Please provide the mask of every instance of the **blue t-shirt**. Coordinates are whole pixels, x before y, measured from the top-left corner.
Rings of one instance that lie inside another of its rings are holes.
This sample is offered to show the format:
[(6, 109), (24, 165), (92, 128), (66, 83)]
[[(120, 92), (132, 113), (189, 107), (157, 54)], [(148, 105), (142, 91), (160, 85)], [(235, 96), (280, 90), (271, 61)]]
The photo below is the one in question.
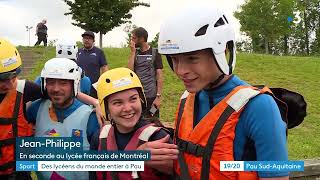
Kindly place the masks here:
[[(68, 107), (64, 109), (61, 109), (55, 108), (55, 112), (58, 119), (58, 120), (62, 120), (66, 118), (70, 115), (77, 109), (84, 104), (75, 98), (73, 104)], [(100, 127), (98, 123), (98, 121), (96, 117), (96, 113), (94, 112), (92, 112), (89, 117), (89, 119), (87, 125), (87, 132), (86, 130), (88, 142), (92, 141), (91, 140), (92, 135), (97, 131), (98, 131)], [(36, 123), (37, 114), (41, 103), (43, 100), (41, 99), (37, 99), (39, 100), (34, 101), (28, 109), (27, 112), (27, 117), (28, 121), (34, 124)]]
[[(89, 95), (91, 90), (91, 83), (90, 79), (86, 76), (85, 76), (81, 79), (80, 84), (80, 91), (85, 94)], [(41, 78), (39, 75), (35, 80), (34, 82), (40, 86), (41, 86)]]
[(104, 52), (100, 49), (94, 46), (93, 47), (92, 49), (88, 49), (82, 48), (78, 50), (77, 57), (77, 61), (76, 61), (78, 65), (79, 66), (84, 70), (86, 74), (90, 79), (92, 84), (98, 81), (98, 80), (100, 76), (100, 68), (107, 64), (107, 61), (105, 57)]
[[(286, 139), (286, 124), (281, 118), (280, 112), (277, 105), (272, 96), (265, 94), (261, 94), (250, 100), (241, 114), (236, 128), (234, 144), (234, 154), (235, 160), (242, 160), (242, 158), (247, 140), (250, 139), (254, 141), (257, 159), (257, 161), (288, 161), (288, 153)], [(214, 106), (218, 103), (236, 87), (242, 85), (249, 85), (237, 77), (234, 74), (229, 80), (222, 85), (210, 91), (201, 90), (196, 97), (197, 106), (196, 113), (197, 111), (196, 122), (197, 124), (210, 110), (209, 96), (211, 98), (211, 102)], [(260, 171), (258, 173), (259, 177), (266, 178), (288, 176), (288, 172), (266, 172)]]

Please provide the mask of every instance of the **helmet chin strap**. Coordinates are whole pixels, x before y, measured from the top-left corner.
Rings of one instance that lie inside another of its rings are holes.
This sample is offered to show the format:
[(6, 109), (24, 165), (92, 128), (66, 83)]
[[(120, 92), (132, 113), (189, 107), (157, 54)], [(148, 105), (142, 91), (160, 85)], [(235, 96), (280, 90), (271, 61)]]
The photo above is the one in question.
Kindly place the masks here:
[[(234, 56), (233, 49), (234, 46), (232, 41), (231, 41), (227, 42), (227, 44), (226, 48), (229, 52), (230, 54), (228, 63), (229, 69), (229, 74), (232, 74), (232, 65)], [(211, 82), (208, 84), (208, 88), (204, 88), (207, 89), (211, 89), (215, 88), (215, 86), (221, 82), (225, 76), (225, 75), (223, 72), (215, 81)], [(215, 61), (217, 66), (219, 67), (219, 66), (216, 60)], [(222, 72), (220, 67), (219, 70), (220, 68), (220, 72)]]
[(221, 74), (215, 81), (209, 83), (207, 87), (209, 88), (204, 88), (207, 90), (215, 88), (215, 86), (219, 84), (223, 79), (225, 76), (225, 74)]

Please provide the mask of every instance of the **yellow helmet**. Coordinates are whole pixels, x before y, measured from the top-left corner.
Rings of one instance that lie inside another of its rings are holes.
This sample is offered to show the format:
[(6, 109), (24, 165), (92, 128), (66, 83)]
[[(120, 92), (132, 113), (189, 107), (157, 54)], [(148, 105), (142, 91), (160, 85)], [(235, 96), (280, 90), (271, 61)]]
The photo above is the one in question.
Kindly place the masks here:
[(12, 77), (15, 76), (20, 73), (21, 70), (20, 67), (22, 63), (21, 60), (19, 53), (15, 46), (11, 44), (11, 43), (4, 39), (0, 38), (0, 79), (7, 79)]
[(114, 68), (116, 69), (109, 70), (102, 74), (99, 79), (97, 85), (97, 92), (99, 103), (101, 107), (103, 115), (107, 120), (107, 105), (105, 99), (107, 97), (112, 94), (125, 90), (134, 88), (138, 88), (138, 90), (142, 103), (143, 108), (147, 107), (146, 106), (146, 99), (142, 85), (138, 77), (134, 72), (127, 68)]

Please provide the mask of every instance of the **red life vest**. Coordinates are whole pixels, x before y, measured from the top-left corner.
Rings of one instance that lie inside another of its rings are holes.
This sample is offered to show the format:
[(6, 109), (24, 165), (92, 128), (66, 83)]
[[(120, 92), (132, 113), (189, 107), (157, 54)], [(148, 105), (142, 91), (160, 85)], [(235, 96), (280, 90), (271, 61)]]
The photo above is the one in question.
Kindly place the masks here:
[[(167, 179), (166, 176), (157, 176), (152, 168), (148, 168), (146, 165), (143, 172), (111, 172), (107, 171), (101, 172), (97, 172), (97, 179), (100, 180), (106, 180), (104, 179), (112, 180), (116, 179), (123, 180), (127, 180), (139, 178), (142, 179), (150, 179), (154, 180)], [(153, 124), (148, 124), (136, 130), (134, 134), (127, 145), (126, 146), (124, 150), (136, 150), (138, 146), (148, 141), (149, 139), (153, 134), (161, 129), (161, 127), (154, 127)], [(99, 138), (99, 150), (118, 150), (118, 148), (116, 142), (114, 131), (114, 127), (109, 124), (104, 126), (101, 130)]]
[(1, 151), (0, 156), (0, 175), (7, 175), (12, 173), (15, 169), (15, 149), (16, 137), (24, 137), (33, 135), (33, 125), (29, 124), (24, 116), (23, 109), (23, 94), (24, 90), (25, 80), (18, 80), (16, 84), (16, 88), (8, 92), (3, 100), (0, 104), (0, 147)]
[(194, 179), (198, 180), (203, 179), (225, 180), (236, 179), (243, 179), (245, 180), (258, 179), (257, 172), (242, 172), (220, 171), (220, 161), (234, 161), (234, 149), (233, 145), (235, 136), (235, 129), (239, 119), (240, 115), (248, 101), (259, 94), (267, 92), (272, 93), (267, 87), (261, 90), (250, 86), (238, 86), (208, 112), (195, 127), (193, 127), (194, 115), (195, 94), (191, 93), (184, 94), (180, 101), (178, 111), (176, 115), (176, 123), (175, 142), (183, 153), (179, 154), (178, 162), (175, 162), (175, 173), (182, 179)]

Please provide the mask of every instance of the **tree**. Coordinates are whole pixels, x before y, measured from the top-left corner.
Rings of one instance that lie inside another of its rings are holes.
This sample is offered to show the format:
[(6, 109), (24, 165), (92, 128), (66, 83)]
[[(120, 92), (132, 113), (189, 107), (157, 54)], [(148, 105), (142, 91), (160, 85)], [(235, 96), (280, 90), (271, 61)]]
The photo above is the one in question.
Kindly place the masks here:
[(79, 47), (83, 47), (83, 42), (81, 41), (77, 41), (77, 43), (76, 41), (77, 47), (81, 48)]
[[(127, 33), (126, 41), (126, 45), (129, 46), (130, 46), (131, 37), (131, 33), (134, 29), (138, 28), (138, 26), (130, 22), (126, 24), (123, 30), (123, 31)], [(155, 48), (159, 47), (158, 46), (159, 33), (157, 33), (153, 40), (149, 43), (151, 47)]]
[(110, 31), (115, 27), (119, 26), (124, 23), (129, 22), (129, 20), (132, 16), (130, 10), (138, 6), (142, 6), (151, 7), (148, 3), (139, 2), (139, 0), (64, 0), (70, 7), (70, 12), (65, 13), (65, 15), (72, 15), (72, 19), (76, 22), (72, 23), (72, 24), (81, 28), (85, 30), (90, 30), (96, 33), (100, 33), (100, 47), (102, 47), (102, 35)]
[(302, 6), (302, 9), (304, 17), (304, 31), (305, 35), (306, 51), (308, 55), (311, 54), (317, 54), (319, 53), (320, 37), (320, 4), (319, 0), (308, 0), (306, 1), (301, 1), (300, 4), (300, 9)]
[(288, 14), (292, 14), (293, 4), (293, 0), (247, 0), (245, 4), (241, 6), (241, 11), (235, 12), (235, 16), (240, 20), (241, 30), (245, 32), (253, 41), (253, 47), (254, 51), (257, 47), (255, 47), (254, 43), (261, 45), (261, 39), (264, 44), (265, 53), (269, 53), (270, 48), (269, 47), (270, 43), (274, 42), (282, 36), (284, 36), (289, 33), (290, 30), (288, 21), (287, 20)]
[(127, 42), (127, 46), (130, 46), (131, 37), (131, 33), (134, 29), (138, 28), (138, 26), (134, 24), (133, 24), (130, 22), (126, 24), (124, 30), (123, 28), (124, 32), (128, 33), (127, 34), (126, 41)]
[(295, 6), (295, 11), (300, 11), (301, 22), (292, 26), (292, 31), (289, 43), (294, 54), (306, 55), (313, 54), (318, 54), (319, 50), (320, 40), (320, 2), (317, 0), (306, 0), (304, 1), (296, 1)]
[(151, 47), (156, 48), (158, 48), (158, 43), (159, 35), (159, 31), (154, 38), (151, 42), (151, 44), (150, 42)]

